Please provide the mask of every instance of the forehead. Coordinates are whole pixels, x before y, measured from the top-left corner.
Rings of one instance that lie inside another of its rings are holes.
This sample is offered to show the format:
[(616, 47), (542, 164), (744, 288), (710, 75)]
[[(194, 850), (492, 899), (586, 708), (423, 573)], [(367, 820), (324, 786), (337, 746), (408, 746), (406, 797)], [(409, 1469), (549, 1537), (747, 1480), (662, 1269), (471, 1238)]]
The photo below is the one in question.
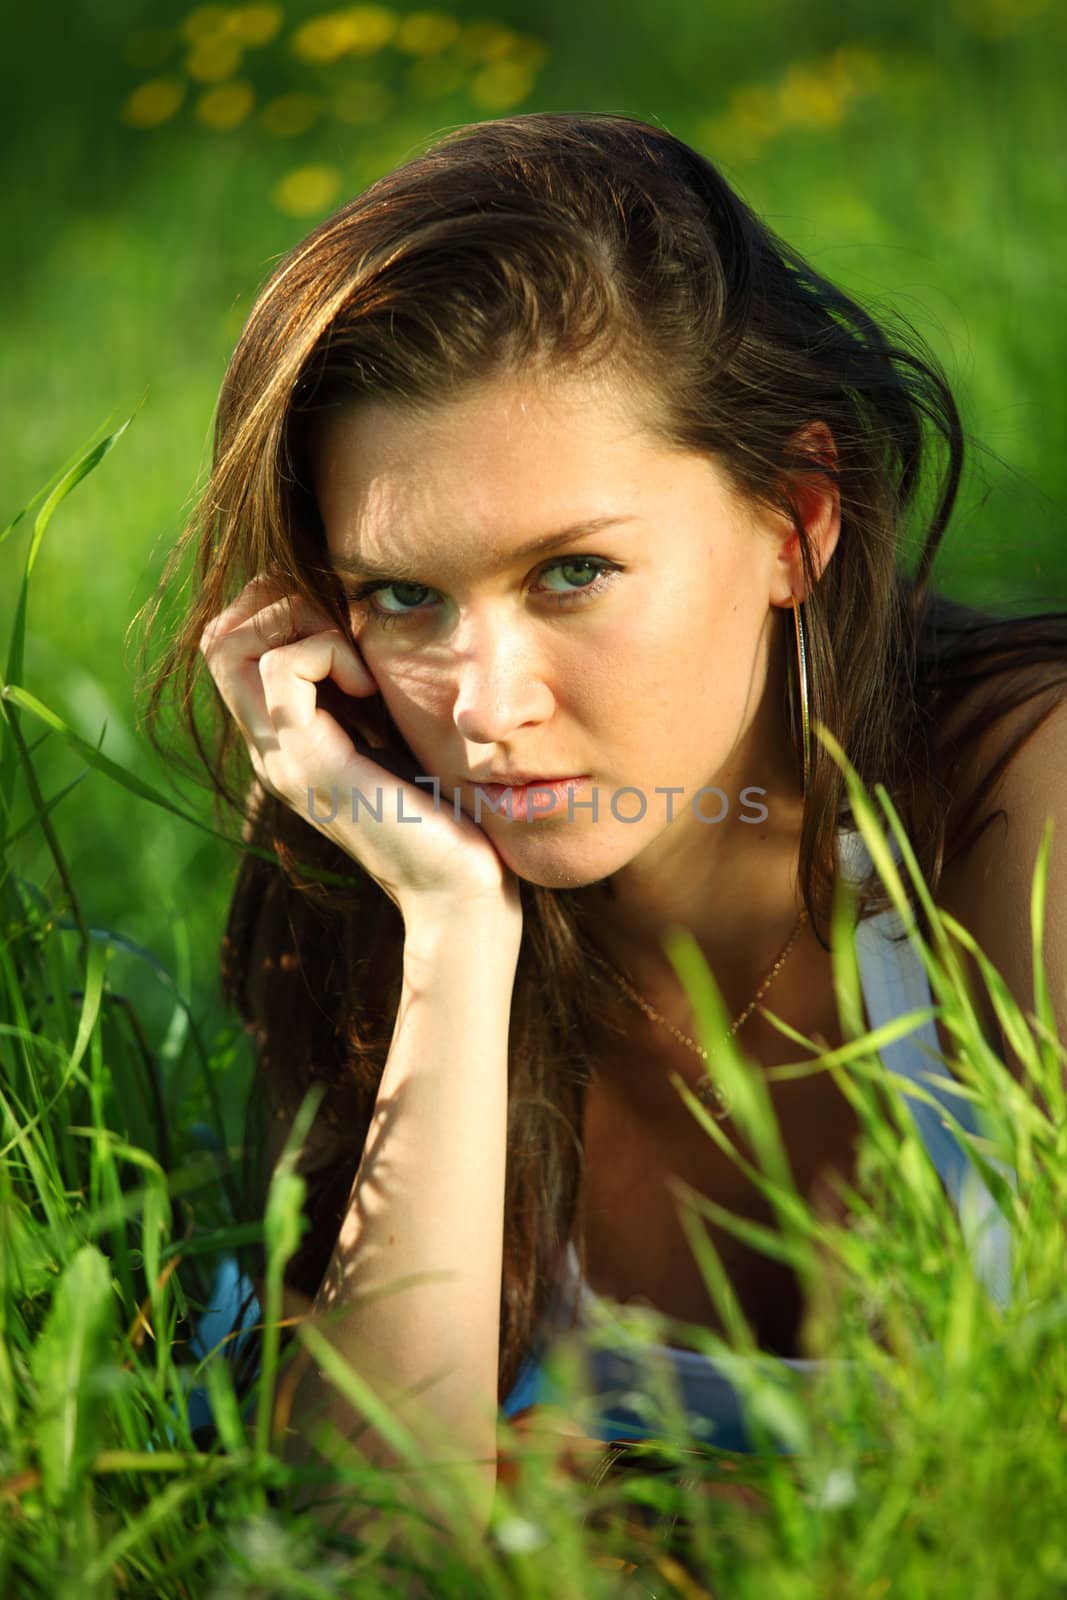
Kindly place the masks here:
[(332, 563), (358, 571), (425, 571), (429, 561), (443, 568), (506, 559), (551, 532), (598, 519), (660, 520), (686, 493), (706, 492), (711, 477), (719, 494), (727, 492), (709, 457), (671, 445), (652, 432), (629, 386), (606, 377), (592, 379), (511, 376), (439, 404), (415, 408), (377, 399), (346, 402), (318, 415), (308, 439), (314, 486)]
[(469, 392), (461, 398), (415, 409), (380, 400), (343, 403), (317, 416), (308, 432), (308, 455), (315, 493), (328, 531), (353, 535), (395, 515), (419, 519), (463, 503), (476, 521), (507, 505), (521, 518), (523, 502), (596, 491), (597, 481), (608, 467), (615, 476), (624, 460), (634, 461), (655, 445), (619, 394), (601, 386), (513, 379)]
[(582, 434), (593, 440), (606, 433), (655, 436), (649, 421), (654, 412), (642, 405), (632, 383), (608, 372), (592, 377), (527, 373), (511, 374), (467, 388), (456, 397), (433, 402), (410, 402), (389, 397), (343, 399), (311, 418), (307, 432), (309, 455), (316, 471), (336, 466), (336, 456), (358, 451), (369, 465), (400, 470), (412, 459), (450, 451), (458, 445), (471, 452), (482, 446), (487, 455), (508, 446), (536, 445), (540, 439), (572, 434), (577, 423)]

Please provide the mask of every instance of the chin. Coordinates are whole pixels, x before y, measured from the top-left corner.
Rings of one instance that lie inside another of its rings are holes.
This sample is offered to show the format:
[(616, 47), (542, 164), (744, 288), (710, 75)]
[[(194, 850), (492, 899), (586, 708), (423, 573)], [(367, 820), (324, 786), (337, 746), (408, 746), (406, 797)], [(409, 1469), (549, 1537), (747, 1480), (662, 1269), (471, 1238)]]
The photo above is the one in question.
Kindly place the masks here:
[[(517, 845), (510, 842), (507, 832), (494, 835), (492, 841), (499, 855), (516, 877), (542, 887), (560, 889), (584, 888), (608, 878), (633, 859), (633, 851), (623, 854), (617, 849), (611, 853), (602, 846), (593, 849), (591, 841), (580, 842), (564, 841), (558, 836), (535, 838), (531, 828)], [(527, 826), (514, 823), (515, 828)]]

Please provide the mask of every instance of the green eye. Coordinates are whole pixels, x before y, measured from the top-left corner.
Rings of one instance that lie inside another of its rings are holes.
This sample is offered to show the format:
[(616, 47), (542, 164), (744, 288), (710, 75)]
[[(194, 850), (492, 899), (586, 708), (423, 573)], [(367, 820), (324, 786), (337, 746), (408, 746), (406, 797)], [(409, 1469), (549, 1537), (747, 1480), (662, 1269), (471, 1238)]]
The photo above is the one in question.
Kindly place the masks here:
[[(576, 588), (588, 587), (595, 578), (599, 570), (596, 562), (588, 559), (568, 559), (555, 564), (556, 568), (560, 574), (564, 576), (569, 584), (573, 582)], [(572, 575), (576, 573), (586, 575), (574, 580)]]
[[(436, 609), (425, 601), (437, 592), (427, 586), (403, 580), (378, 580), (362, 585), (351, 597), (354, 604), (368, 603), (371, 618), (377, 626), (387, 628), (422, 619)], [(605, 558), (570, 556), (556, 559), (541, 569), (541, 579), (546, 573), (557, 572), (564, 578), (564, 587), (533, 586), (530, 593), (549, 597), (553, 605), (560, 607), (573, 606), (594, 598), (612, 584), (622, 569)], [(384, 605), (378, 597), (390, 591), (399, 605)]]
[(403, 581), (398, 581), (382, 587), (385, 589), (392, 590), (396, 598), (400, 601), (401, 613), (405, 608), (418, 606), (420, 598), (432, 592), (425, 586)]

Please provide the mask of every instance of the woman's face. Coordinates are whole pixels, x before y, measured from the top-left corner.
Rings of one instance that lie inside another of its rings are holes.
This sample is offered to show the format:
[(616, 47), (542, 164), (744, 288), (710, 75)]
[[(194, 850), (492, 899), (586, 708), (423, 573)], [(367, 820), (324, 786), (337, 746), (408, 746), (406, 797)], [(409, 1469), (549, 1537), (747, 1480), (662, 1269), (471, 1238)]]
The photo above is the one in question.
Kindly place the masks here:
[[(427, 777), (440, 778), (442, 806), (457, 803), (480, 823), (506, 863), (521, 877), (553, 888), (593, 883), (637, 860), (677, 869), (740, 821), (789, 787), (791, 770), (775, 685), (764, 694), (775, 613), (800, 587), (795, 535), (780, 517), (746, 511), (709, 458), (666, 448), (648, 437), (609, 380), (512, 376), (415, 419), (377, 402), (341, 408), (323, 419), (312, 441), (312, 471), (331, 561), (353, 597), (352, 630), (391, 717)], [(512, 773), (585, 780), (553, 801), (512, 791), (510, 820), (505, 796), (484, 796), (476, 813), (476, 785)], [(560, 530), (595, 521), (601, 525), (560, 536)], [(742, 800), (746, 785), (765, 791)]]

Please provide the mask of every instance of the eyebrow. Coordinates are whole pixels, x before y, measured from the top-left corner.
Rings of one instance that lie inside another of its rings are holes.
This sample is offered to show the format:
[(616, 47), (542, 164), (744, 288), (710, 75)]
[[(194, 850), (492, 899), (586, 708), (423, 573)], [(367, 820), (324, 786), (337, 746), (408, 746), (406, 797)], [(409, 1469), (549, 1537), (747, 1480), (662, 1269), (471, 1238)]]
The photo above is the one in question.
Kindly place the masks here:
[[(560, 546), (574, 539), (601, 531), (607, 527), (639, 520), (631, 514), (608, 514), (579, 521), (557, 530), (539, 536), (505, 555), (499, 565), (503, 567), (524, 557)], [(400, 582), (419, 581), (420, 571), (408, 561), (399, 560), (391, 564), (385, 564), (355, 557), (340, 556), (331, 560), (332, 569), (342, 577), (376, 580), (387, 579)]]

